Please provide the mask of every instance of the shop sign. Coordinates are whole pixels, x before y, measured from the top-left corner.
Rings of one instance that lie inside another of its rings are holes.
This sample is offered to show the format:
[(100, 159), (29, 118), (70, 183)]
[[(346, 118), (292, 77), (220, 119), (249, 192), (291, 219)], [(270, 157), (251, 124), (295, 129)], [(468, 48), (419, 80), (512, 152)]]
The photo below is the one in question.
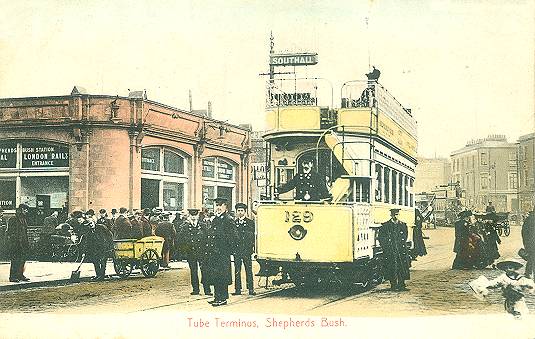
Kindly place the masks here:
[(16, 168), (17, 152), (17, 146), (16, 142), (1, 142), (0, 145), (0, 168)]
[(253, 174), (253, 178), (256, 180), (261, 180), (266, 179), (266, 164), (264, 163), (254, 163), (252, 164)]
[(0, 180), (0, 209), (9, 210), (14, 210), (16, 207), (16, 182), (13, 180)]
[(310, 65), (314, 65), (318, 63), (318, 57), (317, 53), (297, 53), (295, 54), (276, 54), (270, 55), (270, 65), (279, 66), (295, 66)]
[(230, 166), (230, 164), (220, 160), (218, 163), (218, 178), (224, 180), (232, 180), (233, 178), (233, 169), (231, 164)]
[(22, 143), (22, 168), (38, 168), (61, 167), (69, 167), (69, 147), (46, 143)]
[(159, 171), (160, 169), (160, 149), (155, 148), (151, 148), (149, 149), (142, 149), (141, 154), (141, 166), (143, 170)]

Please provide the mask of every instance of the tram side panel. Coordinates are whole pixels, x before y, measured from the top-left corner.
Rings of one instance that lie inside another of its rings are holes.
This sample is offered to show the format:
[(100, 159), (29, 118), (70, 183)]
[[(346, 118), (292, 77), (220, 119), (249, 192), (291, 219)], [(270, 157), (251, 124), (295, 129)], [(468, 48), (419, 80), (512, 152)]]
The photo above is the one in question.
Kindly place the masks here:
[(345, 206), (287, 204), (283, 205), (268, 205), (260, 206), (258, 210), (257, 231), (258, 258), (276, 261), (321, 263), (330, 262), (340, 263), (353, 261), (353, 213), (351, 208)]

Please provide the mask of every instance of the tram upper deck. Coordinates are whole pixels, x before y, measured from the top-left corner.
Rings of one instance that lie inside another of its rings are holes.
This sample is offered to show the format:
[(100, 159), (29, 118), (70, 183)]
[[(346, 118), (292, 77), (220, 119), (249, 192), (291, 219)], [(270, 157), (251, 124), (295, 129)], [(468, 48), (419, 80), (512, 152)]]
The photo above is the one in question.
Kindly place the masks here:
[[(333, 92), (331, 84), (330, 99), (321, 101), (320, 96), (329, 97), (329, 89), (319, 87), (317, 82), (308, 82), (304, 90), (298, 90), (298, 83), (306, 79), (287, 79), (286, 81), (276, 80), (272, 83), (268, 83), (268, 92), (266, 106), (266, 132), (263, 137), (267, 140), (285, 136), (289, 133), (321, 133), (326, 130), (332, 130), (343, 135), (364, 134), (377, 136), (392, 144), (412, 158), (416, 158), (417, 142), (416, 122), (409, 109), (404, 108), (382, 85), (375, 81), (365, 81), (357, 80), (344, 83), (341, 90), (341, 108), (333, 109)], [(284, 88), (284, 84), (289, 88)]]

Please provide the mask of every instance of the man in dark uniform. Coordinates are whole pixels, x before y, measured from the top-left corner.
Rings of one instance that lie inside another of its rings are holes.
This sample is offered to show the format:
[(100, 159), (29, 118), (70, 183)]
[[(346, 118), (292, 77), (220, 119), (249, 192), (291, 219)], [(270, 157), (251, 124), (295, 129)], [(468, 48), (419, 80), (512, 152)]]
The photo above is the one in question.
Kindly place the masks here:
[(237, 242), (234, 257), (234, 266), (235, 272), (234, 276), (235, 282), (235, 291), (232, 295), (240, 295), (242, 287), (241, 276), (242, 261), (246, 274), (246, 282), (249, 293), (249, 295), (255, 295), (253, 282), (252, 263), (251, 257), (254, 252), (255, 240), (255, 226), (254, 221), (246, 217), (247, 205), (243, 203), (239, 203), (235, 204), (236, 218), (235, 222), (237, 235)]
[(231, 261), (230, 257), (234, 251), (236, 240), (235, 224), (228, 214), (227, 199), (219, 197), (214, 200), (216, 205), (216, 214), (211, 224), (211, 227), (208, 233), (206, 271), (206, 282), (214, 286), (214, 300), (209, 302), (214, 306), (221, 306), (227, 304), (228, 294), (228, 286), (232, 284), (232, 276)]
[(391, 219), (383, 224), (379, 229), (377, 237), (381, 246), (383, 253), (383, 258), (385, 278), (390, 281), (392, 291), (407, 291), (405, 280), (411, 279), (409, 270), (410, 264), (410, 259), (406, 244), (408, 233), (407, 225), (398, 219), (400, 209), (390, 209)]
[(149, 208), (145, 208), (143, 211), (140, 222), (142, 226), (143, 236), (143, 237), (147, 237), (152, 235), (155, 233), (154, 232), (151, 225), (149, 220), (151, 211)]
[(108, 217), (106, 209), (100, 209), (99, 211), (99, 215), (96, 222), (97, 224), (101, 224), (106, 226), (110, 232), (113, 232), (112, 225), (112, 220), (109, 218)]
[(466, 250), (468, 246), (468, 240), (470, 232), (470, 224), (471, 226), (470, 218), (472, 215), (472, 211), (464, 211), (458, 214), (460, 218), (455, 224), (455, 237), (454, 246), (453, 250), (456, 254), (452, 267), (452, 269), (461, 269), (467, 267), (466, 258), (467, 257)]
[(318, 201), (322, 199), (330, 198), (325, 181), (318, 173), (313, 170), (314, 162), (311, 157), (305, 156), (301, 161), (301, 165), (300, 172), (285, 184), (276, 189), (278, 194), (287, 192), (295, 188), (296, 189), (295, 200), (312, 201)]
[(28, 242), (27, 225), (28, 227), (27, 216), (30, 208), (25, 204), (20, 204), (16, 211), (16, 215), (9, 219), (6, 234), (6, 244), (8, 248), (8, 253), (11, 260), (10, 273), (9, 282), (29, 281), (29, 279), (24, 276), (24, 269), (25, 263), (30, 251), (29, 240)]
[(180, 253), (187, 259), (190, 270), (191, 285), (193, 290), (190, 294), (197, 295), (200, 293), (198, 272), (200, 267), (201, 275), (201, 281), (205, 295), (212, 295), (210, 285), (206, 283), (204, 260), (204, 253), (206, 246), (206, 234), (208, 227), (206, 223), (199, 218), (199, 209), (191, 208), (193, 209), (188, 209), (188, 216), (179, 227), (180, 233), (177, 237), (179, 240)]

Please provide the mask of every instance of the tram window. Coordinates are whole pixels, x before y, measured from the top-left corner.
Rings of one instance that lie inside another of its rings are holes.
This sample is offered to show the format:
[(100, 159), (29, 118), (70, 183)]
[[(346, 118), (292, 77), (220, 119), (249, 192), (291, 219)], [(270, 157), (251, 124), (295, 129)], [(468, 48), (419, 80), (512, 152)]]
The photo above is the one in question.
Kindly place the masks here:
[(293, 169), (285, 168), (277, 168), (276, 174), (276, 187), (278, 187), (288, 182), (294, 175), (294, 171)]
[(370, 202), (370, 179), (366, 178), (358, 178), (357, 180), (353, 181), (352, 193), (351, 200), (357, 202)]
[(396, 204), (397, 202), (397, 182), (398, 172), (392, 170), (392, 180), (391, 184), (392, 196), (391, 203)]
[(404, 205), (403, 199), (404, 195), (404, 184), (405, 176), (400, 172), (398, 175), (398, 202), (397, 200), (398, 205)]
[(410, 198), (410, 207), (413, 207), (414, 205), (414, 196), (413, 192), (414, 182), (414, 178), (410, 178), (409, 181), (410, 190), (409, 194)]
[(384, 171), (384, 202), (386, 203), (390, 203), (390, 172), (391, 172), (389, 168), (385, 168)]
[(376, 164), (375, 169), (376, 177), (375, 196), (375, 201), (379, 202), (382, 201), (382, 191), (383, 179), (382, 166), (378, 164)]

